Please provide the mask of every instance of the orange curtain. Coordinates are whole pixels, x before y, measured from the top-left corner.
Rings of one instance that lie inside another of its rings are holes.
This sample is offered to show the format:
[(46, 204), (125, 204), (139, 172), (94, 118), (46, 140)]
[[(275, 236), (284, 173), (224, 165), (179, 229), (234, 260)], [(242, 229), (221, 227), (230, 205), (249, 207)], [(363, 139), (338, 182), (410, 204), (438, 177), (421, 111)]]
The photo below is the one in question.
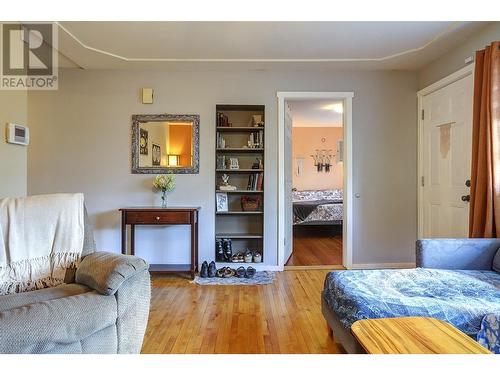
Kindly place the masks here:
[(469, 236), (477, 238), (493, 238), (500, 237), (500, 42), (496, 41), (485, 49), (476, 52), (474, 86), (472, 150), (471, 195), (470, 206)]

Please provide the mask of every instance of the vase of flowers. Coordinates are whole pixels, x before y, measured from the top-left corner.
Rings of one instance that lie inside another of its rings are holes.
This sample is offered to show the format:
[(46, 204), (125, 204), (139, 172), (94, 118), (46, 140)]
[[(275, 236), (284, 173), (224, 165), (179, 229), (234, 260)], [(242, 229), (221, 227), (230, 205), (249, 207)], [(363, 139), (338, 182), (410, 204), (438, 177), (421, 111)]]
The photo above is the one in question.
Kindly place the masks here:
[(166, 193), (172, 191), (175, 186), (175, 176), (170, 173), (168, 174), (160, 174), (155, 177), (153, 184), (154, 188), (161, 192), (161, 201), (162, 199), (161, 208), (167, 208), (167, 200)]

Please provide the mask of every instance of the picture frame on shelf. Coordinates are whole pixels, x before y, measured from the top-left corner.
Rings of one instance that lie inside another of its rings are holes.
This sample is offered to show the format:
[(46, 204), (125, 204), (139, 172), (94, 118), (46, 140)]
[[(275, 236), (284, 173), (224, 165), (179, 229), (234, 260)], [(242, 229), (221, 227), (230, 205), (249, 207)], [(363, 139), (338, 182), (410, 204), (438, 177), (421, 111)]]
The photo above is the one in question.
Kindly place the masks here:
[(239, 163), (238, 158), (230, 158), (229, 161), (229, 169), (236, 170), (240, 169), (239, 168)]
[(216, 193), (216, 211), (219, 212), (228, 212), (228, 197), (227, 193)]

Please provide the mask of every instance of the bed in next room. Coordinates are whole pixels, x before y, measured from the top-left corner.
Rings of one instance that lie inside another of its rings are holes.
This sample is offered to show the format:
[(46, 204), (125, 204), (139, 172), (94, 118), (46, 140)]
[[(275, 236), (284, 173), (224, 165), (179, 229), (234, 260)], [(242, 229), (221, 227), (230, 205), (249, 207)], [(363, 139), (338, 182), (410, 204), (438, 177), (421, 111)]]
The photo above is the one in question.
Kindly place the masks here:
[(293, 225), (341, 225), (343, 217), (343, 193), (342, 189), (329, 189), (327, 190), (313, 190), (293, 191), (292, 195), (293, 205)]

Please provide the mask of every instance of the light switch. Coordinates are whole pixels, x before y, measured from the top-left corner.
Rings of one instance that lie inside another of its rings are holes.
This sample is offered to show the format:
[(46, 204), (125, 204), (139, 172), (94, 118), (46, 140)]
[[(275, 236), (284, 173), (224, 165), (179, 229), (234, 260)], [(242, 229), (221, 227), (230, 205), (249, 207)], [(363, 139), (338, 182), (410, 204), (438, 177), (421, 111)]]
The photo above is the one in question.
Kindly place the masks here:
[(145, 104), (153, 104), (153, 89), (151, 88), (142, 88), (142, 103)]

